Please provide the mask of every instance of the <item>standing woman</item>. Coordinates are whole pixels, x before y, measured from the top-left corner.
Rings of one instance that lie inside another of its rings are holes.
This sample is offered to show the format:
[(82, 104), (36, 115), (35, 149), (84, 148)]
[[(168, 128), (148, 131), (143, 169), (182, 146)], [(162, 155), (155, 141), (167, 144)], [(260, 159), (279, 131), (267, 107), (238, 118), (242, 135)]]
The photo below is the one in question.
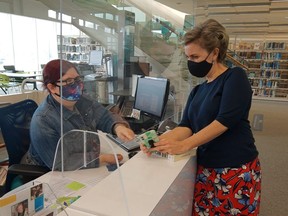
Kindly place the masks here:
[(245, 71), (238, 67), (228, 68), (223, 64), (229, 44), (229, 38), (224, 27), (215, 20), (209, 19), (185, 34), (184, 38), (185, 48), (185, 53), (188, 59), (188, 69), (193, 76), (206, 78), (205, 82), (195, 87), (190, 94), (180, 124), (173, 130), (160, 136), (160, 141), (155, 144), (155, 148), (149, 150), (141, 146), (142, 150), (149, 155), (151, 150), (156, 150), (164, 153), (177, 154), (183, 153), (197, 146), (197, 168), (192, 215), (259, 215), (261, 187), (261, 170), (256, 147), (248, 119), (252, 96), (252, 90)]

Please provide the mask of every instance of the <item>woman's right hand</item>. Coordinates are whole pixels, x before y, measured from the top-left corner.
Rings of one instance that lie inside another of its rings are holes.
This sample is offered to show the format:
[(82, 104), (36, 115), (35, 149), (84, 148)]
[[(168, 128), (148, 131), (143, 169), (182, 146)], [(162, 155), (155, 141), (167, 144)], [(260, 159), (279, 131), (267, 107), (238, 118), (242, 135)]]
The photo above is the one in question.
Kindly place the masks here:
[(142, 144), (140, 144), (140, 148), (142, 152), (146, 154), (147, 156), (151, 156), (152, 152), (151, 154), (151, 150), (150, 152), (149, 149), (145, 146)]

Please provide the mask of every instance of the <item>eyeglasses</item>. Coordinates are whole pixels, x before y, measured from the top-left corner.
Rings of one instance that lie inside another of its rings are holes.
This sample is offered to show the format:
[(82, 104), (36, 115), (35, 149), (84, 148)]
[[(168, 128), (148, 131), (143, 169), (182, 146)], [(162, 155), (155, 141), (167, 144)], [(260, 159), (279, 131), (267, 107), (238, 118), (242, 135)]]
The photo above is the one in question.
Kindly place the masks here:
[[(66, 85), (73, 85), (75, 83), (79, 83), (83, 82), (83, 78), (79, 76), (74, 78), (69, 78), (65, 80), (63, 80), (62, 79), (62, 83), (64, 83)], [(57, 81), (57, 82), (54, 84), (59, 87), (60, 86), (56, 84), (56, 83), (60, 83), (61, 81)]]

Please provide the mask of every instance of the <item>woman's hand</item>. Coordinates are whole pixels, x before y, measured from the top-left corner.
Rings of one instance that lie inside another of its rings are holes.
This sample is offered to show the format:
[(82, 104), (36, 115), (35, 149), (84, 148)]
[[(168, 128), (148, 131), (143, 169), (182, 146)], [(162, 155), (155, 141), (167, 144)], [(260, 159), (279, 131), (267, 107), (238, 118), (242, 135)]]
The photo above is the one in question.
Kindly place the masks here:
[(147, 156), (151, 156), (152, 152), (149, 150), (151, 149), (149, 149), (145, 146), (142, 144), (140, 144), (140, 148), (142, 152), (143, 150), (143, 154), (144, 152)]
[[(114, 154), (103, 154), (99, 156), (100, 163), (115, 164), (116, 164), (116, 160)], [(119, 162), (123, 160), (123, 156), (121, 154), (117, 154), (118, 163)]]
[(167, 153), (172, 155), (185, 153), (185, 152), (189, 150), (189, 148), (184, 142), (180, 141), (173, 140), (169, 139), (162, 139), (158, 142), (153, 144), (155, 145), (155, 147), (148, 150), (151, 152), (152, 151), (157, 151), (163, 153)]
[(169, 139), (161, 139), (159, 142), (155, 143), (154, 144), (155, 147), (149, 149), (141, 143), (140, 148), (147, 156), (151, 156), (151, 155), (153, 151), (157, 151), (163, 153), (167, 153), (172, 155), (176, 154), (180, 154), (185, 152), (189, 150), (189, 149), (183, 142)]
[(135, 135), (133, 131), (125, 125), (123, 124), (116, 124), (114, 127), (114, 131), (117, 136), (118, 137), (125, 142), (128, 141), (129, 141), (135, 138)]

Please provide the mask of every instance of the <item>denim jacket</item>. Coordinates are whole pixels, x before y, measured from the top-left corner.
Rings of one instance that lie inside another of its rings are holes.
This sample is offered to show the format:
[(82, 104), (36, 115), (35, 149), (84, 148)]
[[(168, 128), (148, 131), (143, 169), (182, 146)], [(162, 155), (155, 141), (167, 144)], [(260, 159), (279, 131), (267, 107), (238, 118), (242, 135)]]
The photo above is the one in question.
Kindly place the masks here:
[[(49, 94), (46, 99), (42, 102), (36, 110), (32, 118), (30, 130), (31, 143), (27, 154), (29, 159), (29, 163), (45, 166), (52, 169), (55, 154), (58, 141), (61, 136), (61, 127), (60, 104)], [(116, 123), (121, 123), (125, 124), (129, 127), (128, 123), (122, 119), (119, 115), (114, 114), (106, 109), (100, 104), (84, 96), (83, 95), (75, 105), (75, 111), (68, 110), (67, 108), (63, 107), (63, 134), (64, 134), (74, 129), (94, 131), (100, 130), (109, 133), (113, 133), (113, 128)], [(74, 146), (72, 151), (77, 151), (78, 146)], [(99, 153), (100, 149), (99, 139), (98, 141), (98, 148), (97, 152)], [(83, 158), (83, 154), (79, 154), (81, 152), (78, 152), (78, 156)], [(77, 166), (76, 162), (75, 158), (75, 166)]]

